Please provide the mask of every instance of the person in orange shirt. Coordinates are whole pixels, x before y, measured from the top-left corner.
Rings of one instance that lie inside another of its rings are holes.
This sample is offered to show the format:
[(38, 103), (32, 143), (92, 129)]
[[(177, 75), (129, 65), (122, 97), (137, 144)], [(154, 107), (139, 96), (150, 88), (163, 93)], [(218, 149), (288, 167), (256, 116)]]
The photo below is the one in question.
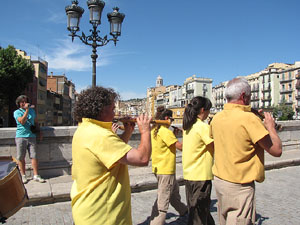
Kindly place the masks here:
[(263, 123), (251, 110), (250, 102), (251, 96), (251, 89), (246, 79), (242, 78), (236, 78), (228, 82), (225, 91), (225, 96), (228, 102), (224, 106), (224, 110), (216, 114), (212, 120), (210, 126), (210, 134), (214, 141), (214, 163), (213, 168), (214, 180), (214, 184), (218, 201), (218, 213), (220, 225), (243, 224), (254, 224), (256, 212), (255, 207), (255, 181), (259, 182), (263, 182), (264, 178), (264, 149), (273, 156), (278, 157), (282, 155), (282, 143), (276, 132), (274, 119), (270, 113), (264, 113), (265, 119)]

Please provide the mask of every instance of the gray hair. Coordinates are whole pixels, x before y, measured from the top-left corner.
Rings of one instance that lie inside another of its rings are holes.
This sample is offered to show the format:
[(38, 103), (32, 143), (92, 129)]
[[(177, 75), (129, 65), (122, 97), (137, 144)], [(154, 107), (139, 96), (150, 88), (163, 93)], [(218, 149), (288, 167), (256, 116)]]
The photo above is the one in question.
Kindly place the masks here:
[(251, 94), (251, 88), (248, 82), (245, 78), (235, 78), (227, 83), (225, 90), (225, 96), (228, 102), (232, 101), (233, 100), (238, 100), (243, 92), (246, 96), (250, 96)]

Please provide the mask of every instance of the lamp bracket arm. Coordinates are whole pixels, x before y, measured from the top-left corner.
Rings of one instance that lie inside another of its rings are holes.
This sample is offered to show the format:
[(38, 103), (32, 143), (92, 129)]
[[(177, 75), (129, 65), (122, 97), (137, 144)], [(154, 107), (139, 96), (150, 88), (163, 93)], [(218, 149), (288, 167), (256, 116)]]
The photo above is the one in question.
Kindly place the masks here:
[(78, 37), (84, 44), (91, 46), (101, 47), (107, 45), (110, 41), (114, 41), (115, 45), (116, 45), (117, 40), (118, 41), (116, 36), (110, 39), (108, 39), (107, 35), (103, 37), (103, 38), (98, 35), (99, 31), (96, 32), (92, 32), (92, 34), (87, 36), (86, 36), (83, 31), (81, 35), (74, 33), (68, 35), (72, 37), (72, 42), (74, 39), (74, 37)]
[(107, 41), (113, 41), (115, 46), (116, 46), (117, 42), (118, 41), (120, 41), (116, 38), (119, 36), (113, 35), (113, 38), (112, 38)]

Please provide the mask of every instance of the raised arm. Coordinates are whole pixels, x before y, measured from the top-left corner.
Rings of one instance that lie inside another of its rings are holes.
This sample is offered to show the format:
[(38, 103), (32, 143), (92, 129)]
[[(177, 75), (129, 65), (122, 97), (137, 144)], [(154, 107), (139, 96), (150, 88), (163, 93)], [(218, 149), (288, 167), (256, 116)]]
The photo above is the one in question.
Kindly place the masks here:
[(175, 143), (176, 150), (177, 149), (181, 151), (182, 151), (182, 146), (183, 146), (182, 142), (178, 141)]
[(280, 157), (282, 153), (282, 143), (276, 131), (275, 127), (275, 123), (274, 119), (271, 115), (270, 113), (264, 112), (265, 119), (264, 120), (264, 124), (266, 128), (269, 132), (269, 135), (265, 136), (265, 137), (258, 141), (258, 144), (270, 154), (273, 156), (278, 157)]
[(120, 137), (125, 143), (129, 143), (128, 142), (130, 139), (134, 130), (135, 124), (136, 123), (131, 122), (122, 123), (124, 124), (124, 131), (120, 136)]
[(120, 163), (129, 165), (138, 166), (147, 166), (149, 162), (151, 154), (151, 134), (150, 124), (151, 118), (146, 115), (141, 115), (137, 118), (137, 122), (141, 136), (141, 139), (140, 144), (137, 148), (133, 148), (125, 155), (119, 160)]
[(18, 122), (19, 122), (23, 125), (26, 123), (28, 114), (29, 112), (29, 105), (31, 104), (27, 103), (25, 105), (25, 111), (22, 117), (19, 117), (17, 118)]

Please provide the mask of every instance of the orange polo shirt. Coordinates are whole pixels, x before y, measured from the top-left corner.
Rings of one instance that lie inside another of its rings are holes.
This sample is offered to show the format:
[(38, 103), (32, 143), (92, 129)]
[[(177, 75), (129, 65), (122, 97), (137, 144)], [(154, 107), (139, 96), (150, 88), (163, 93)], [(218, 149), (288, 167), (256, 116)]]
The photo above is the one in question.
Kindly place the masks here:
[(235, 183), (248, 183), (254, 181), (254, 180), (260, 182), (264, 181), (264, 150), (258, 146), (257, 142), (267, 135), (269, 134), (261, 120), (251, 112), (251, 106), (228, 103), (224, 105), (224, 110), (214, 116), (210, 126), (210, 134), (214, 141), (214, 157), (213, 174), (218, 177), (224, 180)]

